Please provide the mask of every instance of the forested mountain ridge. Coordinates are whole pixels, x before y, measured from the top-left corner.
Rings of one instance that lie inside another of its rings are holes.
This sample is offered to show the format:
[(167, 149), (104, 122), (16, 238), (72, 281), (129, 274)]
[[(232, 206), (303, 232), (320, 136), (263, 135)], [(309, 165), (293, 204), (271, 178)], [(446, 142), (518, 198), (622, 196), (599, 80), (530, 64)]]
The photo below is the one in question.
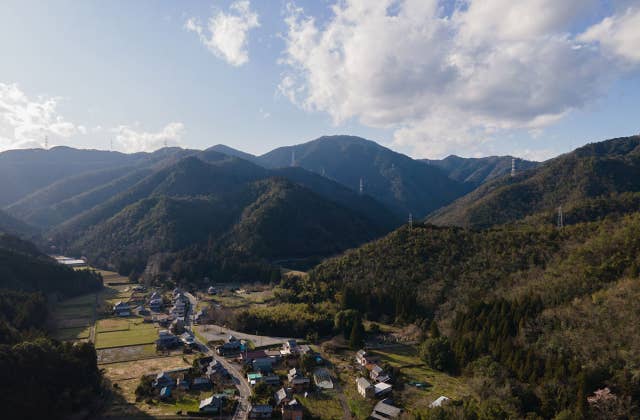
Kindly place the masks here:
[(446, 172), (451, 179), (470, 185), (474, 188), (479, 186), (486, 182), (509, 175), (512, 167), (512, 159), (515, 159), (516, 171), (520, 171), (530, 169), (539, 165), (540, 163), (512, 157), (513, 156), (493, 156), (478, 158), (463, 158), (455, 155), (451, 155), (443, 159), (439, 160), (422, 159), (426, 163), (440, 168)]
[(435, 212), (427, 218), (428, 222), (440, 225), (452, 225), (476, 227), (486, 227), (519, 220), (543, 212), (556, 211), (560, 206), (568, 208), (579, 206), (582, 201), (630, 192), (640, 192), (640, 136), (631, 136), (587, 145), (548, 161), (533, 169), (518, 172), (515, 177), (503, 177), (487, 183), (449, 205)]
[[(326, 261), (314, 268), (297, 293), (306, 301), (320, 302), (337, 298), (343, 309), (356, 309), (370, 320), (427, 325), (435, 319), (451, 348), (450, 370), (470, 376), (469, 381), (485, 377), (483, 406), (489, 406), (508, 417), (525, 417), (528, 412), (550, 419), (564, 411), (586, 417), (586, 397), (597, 389), (607, 386), (620, 398), (629, 398), (628, 413), (636, 412), (640, 399), (637, 370), (640, 365), (639, 341), (625, 332), (639, 321), (637, 299), (640, 295), (640, 212), (608, 217), (595, 222), (579, 223), (559, 229), (548, 225), (509, 224), (481, 230), (425, 225), (404, 226), (383, 238)], [(489, 360), (501, 373), (501, 382), (479, 374)]]
[(153, 255), (177, 253), (189, 249), (197, 255), (204, 248), (217, 251), (217, 258), (234, 255), (266, 262), (277, 259), (319, 257), (334, 254), (380, 236), (397, 226), (398, 221), (391, 212), (369, 197), (358, 195), (334, 182), (298, 168), (269, 170), (246, 161), (209, 150), (195, 156), (185, 158), (173, 165), (151, 174), (124, 192), (58, 226), (52, 233), (53, 241), (67, 253), (86, 256), (97, 266), (114, 268), (129, 274), (131, 270), (141, 273)]
[(280, 168), (290, 166), (298, 166), (336, 181), (355, 191), (359, 190), (360, 179), (362, 178), (364, 193), (386, 205), (404, 219), (411, 212), (416, 217), (421, 217), (446, 204), (468, 191), (468, 187), (459, 182), (449, 178), (442, 170), (386, 148), (372, 141), (352, 136), (324, 136), (312, 141), (297, 145), (278, 148), (257, 158), (258, 163), (270, 168)]

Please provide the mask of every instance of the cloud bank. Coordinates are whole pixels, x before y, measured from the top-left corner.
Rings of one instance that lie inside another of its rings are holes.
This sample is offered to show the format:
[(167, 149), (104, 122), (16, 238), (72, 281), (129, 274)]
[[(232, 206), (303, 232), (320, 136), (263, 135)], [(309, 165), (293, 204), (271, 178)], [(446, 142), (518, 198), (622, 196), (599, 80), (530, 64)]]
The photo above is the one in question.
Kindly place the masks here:
[(50, 98), (44, 97), (30, 98), (21, 90), (17, 84), (7, 84), (0, 82), (0, 150), (4, 150), (20, 148), (32, 148), (43, 147), (46, 136), (50, 145), (86, 130), (84, 126), (77, 126), (66, 120), (57, 110), (60, 98)]
[(438, 0), (344, 0), (332, 6), (332, 17), (322, 26), (300, 8), (289, 5), (286, 20), (285, 49), (281, 61), (286, 68), (279, 86), (280, 92), (295, 104), (307, 110), (327, 112), (336, 124), (355, 118), (366, 126), (394, 129), (394, 144), (411, 149), (415, 154), (434, 157), (461, 150), (472, 152), (497, 133), (512, 130), (540, 130), (602, 95), (607, 85), (622, 72), (640, 64), (638, 9), (629, 8), (609, 17), (580, 33), (572, 34), (570, 29), (587, 16), (597, 5), (595, 0), (469, 0), (455, 2), (453, 8)]
[(188, 19), (184, 28), (197, 34), (201, 42), (216, 56), (235, 66), (241, 66), (249, 61), (248, 46), (248, 35), (250, 30), (260, 26), (257, 13), (251, 11), (249, 0), (241, 0), (231, 4), (228, 13), (221, 11), (208, 19), (207, 26), (203, 27), (196, 18)]
[(117, 127), (112, 130), (115, 134), (115, 143), (116, 149), (128, 153), (144, 151), (149, 152), (165, 147), (180, 146), (183, 133), (184, 133), (184, 124), (177, 122), (171, 122), (158, 132), (147, 132), (139, 129), (137, 124), (133, 126), (123, 125)]

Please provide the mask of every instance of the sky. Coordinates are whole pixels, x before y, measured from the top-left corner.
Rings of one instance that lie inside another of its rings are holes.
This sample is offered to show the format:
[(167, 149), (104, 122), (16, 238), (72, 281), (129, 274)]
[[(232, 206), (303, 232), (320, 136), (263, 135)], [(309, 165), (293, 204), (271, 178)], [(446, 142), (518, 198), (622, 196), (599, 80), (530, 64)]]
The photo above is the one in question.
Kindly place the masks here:
[(344, 134), (361, 136), (416, 158), (441, 158), (450, 154), (471, 157), (507, 154), (541, 161), (590, 142), (640, 133), (640, 0), (332, 0), (74, 1), (2, 0), (0, 6), (0, 150), (38, 147), (59, 145), (130, 152), (155, 150), (166, 145), (202, 149), (221, 143), (257, 155), (281, 146), (303, 143), (323, 135)]

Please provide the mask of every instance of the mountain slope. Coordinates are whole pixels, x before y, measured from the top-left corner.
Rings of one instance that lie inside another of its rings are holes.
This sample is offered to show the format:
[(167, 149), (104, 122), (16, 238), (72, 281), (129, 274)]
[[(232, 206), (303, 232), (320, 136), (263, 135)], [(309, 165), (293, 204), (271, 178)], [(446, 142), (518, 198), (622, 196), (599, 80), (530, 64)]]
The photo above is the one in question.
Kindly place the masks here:
[[(510, 174), (512, 165), (512, 156), (492, 156), (480, 158), (463, 158), (455, 155), (451, 155), (441, 160), (434, 160), (424, 159), (423, 161), (431, 165), (438, 167), (446, 172), (449, 177), (459, 182), (469, 184), (475, 188), (488, 181), (505, 176)], [(539, 165), (539, 163), (516, 158), (516, 172), (530, 169)]]
[(0, 210), (0, 232), (2, 232), (28, 238), (33, 236), (37, 234), (38, 232), (37, 228), (27, 224), (22, 221), (17, 219), (4, 211)]
[(230, 147), (222, 144), (218, 144), (211, 147), (206, 150), (211, 150), (229, 156), (235, 157), (253, 162), (258, 164), (256, 156)]
[(159, 164), (163, 162), (175, 163), (175, 159), (194, 154), (195, 151), (176, 148), (164, 148), (151, 153), (142, 153), (126, 154), (118, 152), (78, 149), (60, 146), (48, 150), (40, 149), (12, 150), (0, 153), (0, 179), (6, 180), (0, 187), (0, 206), (7, 206), (31, 194), (65, 178), (86, 174), (93, 174), (105, 170), (136, 166), (138, 168)]
[(555, 211), (559, 206), (570, 207), (578, 205), (585, 200), (608, 195), (629, 192), (640, 192), (640, 136), (614, 139), (587, 145), (572, 152), (553, 159), (531, 170), (518, 173), (515, 177), (507, 177), (488, 182), (450, 205), (435, 212), (426, 220), (433, 224), (484, 227), (514, 221), (545, 211)]
[(467, 191), (465, 186), (455, 180), (449, 179), (442, 170), (412, 159), (407, 156), (394, 152), (371, 141), (351, 136), (325, 136), (310, 142), (299, 145), (279, 148), (257, 158), (265, 167), (276, 168), (291, 166), (293, 154), (295, 157), (295, 165), (332, 179), (353, 190), (358, 191), (361, 177), (364, 184), (364, 193), (386, 205), (404, 219), (410, 211), (416, 216), (423, 216), (460, 196)]

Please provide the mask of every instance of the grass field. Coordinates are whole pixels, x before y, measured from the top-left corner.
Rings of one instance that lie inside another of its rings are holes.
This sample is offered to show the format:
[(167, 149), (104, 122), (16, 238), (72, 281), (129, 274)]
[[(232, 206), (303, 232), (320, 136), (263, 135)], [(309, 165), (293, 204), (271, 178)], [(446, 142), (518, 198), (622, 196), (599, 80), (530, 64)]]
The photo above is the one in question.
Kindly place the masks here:
[(119, 362), (124, 362), (141, 359), (152, 358), (157, 357), (156, 348), (155, 343), (135, 346), (119, 347), (100, 349), (97, 350), (98, 363), (101, 364)]
[(335, 391), (330, 392), (324, 392), (320, 394), (311, 394), (306, 399), (303, 395), (296, 394), (296, 398), (314, 417), (331, 420), (343, 418), (343, 411)]
[[(427, 367), (419, 357), (415, 348), (408, 346), (399, 346), (383, 350), (379, 349), (371, 352), (380, 356), (382, 360), (395, 367), (399, 367), (401, 378), (405, 383), (404, 389), (398, 393), (404, 406), (410, 409), (426, 409), (430, 403), (442, 395), (455, 399), (472, 394), (465, 381), (460, 378), (451, 376), (445, 373), (433, 370)], [(410, 382), (427, 382), (429, 387), (422, 389), (409, 385)]]
[(148, 324), (132, 322), (128, 322), (129, 328), (125, 329), (111, 330), (106, 330), (102, 329), (105, 324), (103, 321), (107, 321), (106, 327), (121, 328), (114, 323), (115, 319), (100, 320), (97, 327), (96, 341), (95, 345), (97, 349), (101, 349), (115, 347), (131, 346), (154, 343), (158, 336), (158, 329), (152, 324)]
[(88, 339), (90, 335), (91, 326), (83, 326), (85, 327), (61, 328), (57, 329), (54, 334), (54, 338), (63, 341), (72, 341), (84, 339)]

